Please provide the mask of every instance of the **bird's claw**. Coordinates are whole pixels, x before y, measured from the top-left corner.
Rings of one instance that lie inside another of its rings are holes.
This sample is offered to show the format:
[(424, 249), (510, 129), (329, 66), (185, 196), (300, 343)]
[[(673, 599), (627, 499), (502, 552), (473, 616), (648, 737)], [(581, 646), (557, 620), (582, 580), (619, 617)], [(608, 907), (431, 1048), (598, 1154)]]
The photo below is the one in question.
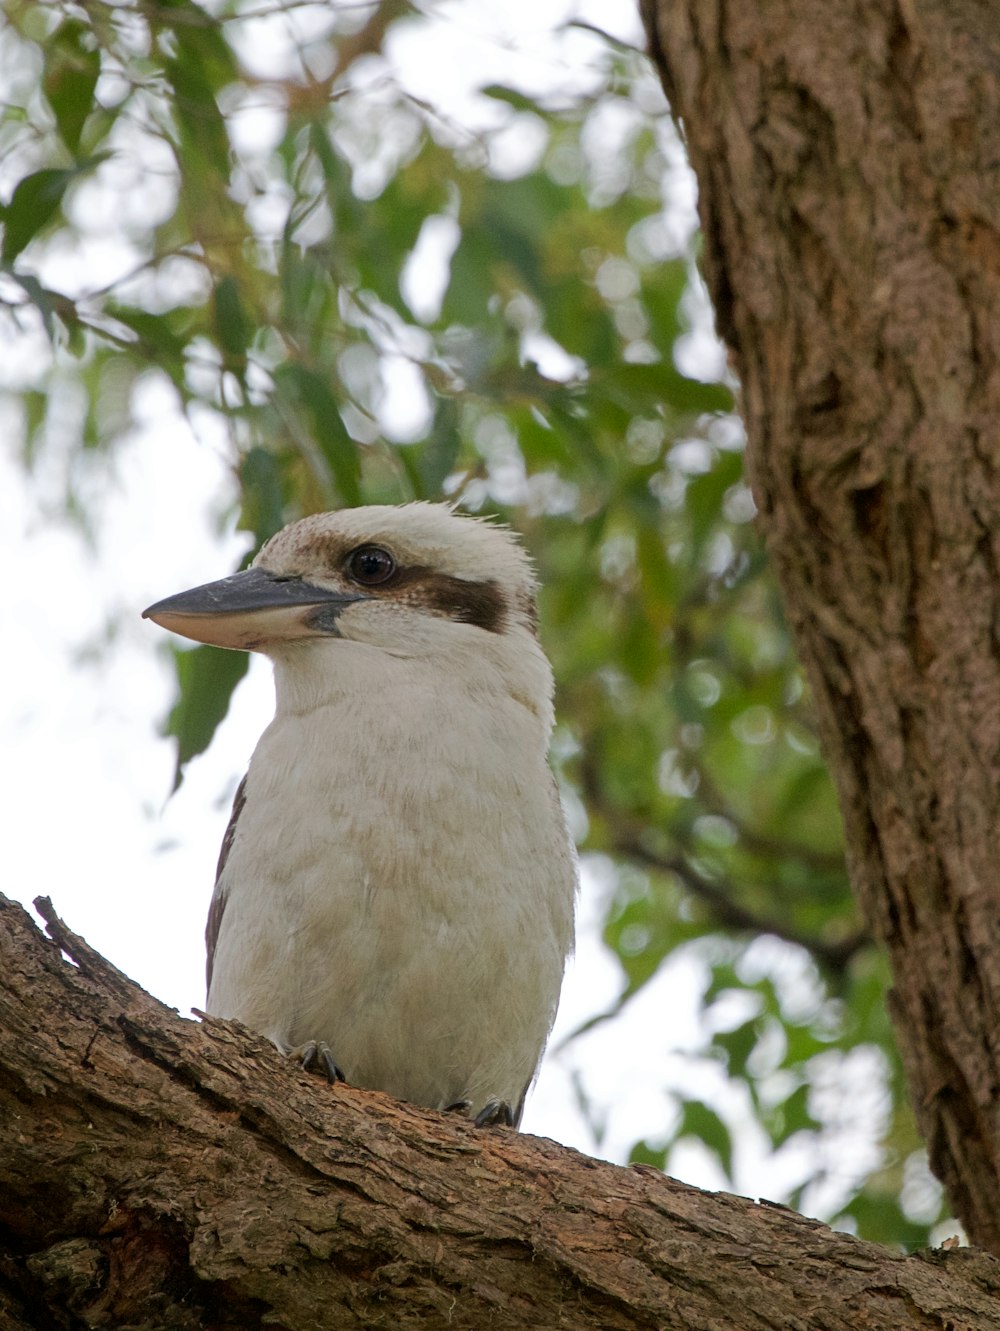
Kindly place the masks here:
[(290, 1051), (289, 1056), (297, 1059), (303, 1070), (325, 1075), (331, 1085), (339, 1081), (346, 1082), (344, 1074), (336, 1063), (329, 1045), (323, 1041), (310, 1040)]
[[(510, 1106), (507, 1102), (492, 1098), (474, 1118), (474, 1124), (478, 1127), (501, 1126), (514, 1126), (514, 1117)], [(473, 1104), (470, 1100), (464, 1099), (452, 1103), (446, 1106), (443, 1112), (467, 1114)]]
[(514, 1118), (512, 1108), (508, 1102), (495, 1099), (490, 1099), (475, 1117), (474, 1122), (476, 1127), (505, 1126), (514, 1127)]

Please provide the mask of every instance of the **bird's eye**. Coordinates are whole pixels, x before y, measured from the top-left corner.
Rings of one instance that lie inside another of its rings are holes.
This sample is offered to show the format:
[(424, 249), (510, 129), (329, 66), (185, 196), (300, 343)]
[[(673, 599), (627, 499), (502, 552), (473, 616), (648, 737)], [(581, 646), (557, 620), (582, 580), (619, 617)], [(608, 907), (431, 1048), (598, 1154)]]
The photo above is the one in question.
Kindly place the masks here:
[(372, 586), (386, 582), (396, 570), (396, 564), (392, 555), (384, 548), (372, 545), (365, 545), (352, 552), (347, 561), (347, 570), (352, 579), (361, 584)]

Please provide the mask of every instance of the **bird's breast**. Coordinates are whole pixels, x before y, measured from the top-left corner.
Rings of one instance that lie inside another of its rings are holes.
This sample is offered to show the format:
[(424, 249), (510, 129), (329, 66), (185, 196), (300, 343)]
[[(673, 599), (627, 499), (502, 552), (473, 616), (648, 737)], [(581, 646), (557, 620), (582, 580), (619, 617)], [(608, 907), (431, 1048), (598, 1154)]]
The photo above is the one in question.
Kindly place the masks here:
[(539, 736), (518, 704), (460, 708), (432, 696), (382, 696), (277, 717), (260, 741), (247, 778), (246, 799), (221, 886), (227, 895), (209, 1010), (236, 1017), (286, 1045), (326, 1038), (350, 1079), (428, 1104), (452, 1094), (473, 1068), (496, 1062), (483, 1076), (508, 1083), (497, 1094), (519, 1093), (530, 1077), (552, 1018), (572, 929), (573, 871)]

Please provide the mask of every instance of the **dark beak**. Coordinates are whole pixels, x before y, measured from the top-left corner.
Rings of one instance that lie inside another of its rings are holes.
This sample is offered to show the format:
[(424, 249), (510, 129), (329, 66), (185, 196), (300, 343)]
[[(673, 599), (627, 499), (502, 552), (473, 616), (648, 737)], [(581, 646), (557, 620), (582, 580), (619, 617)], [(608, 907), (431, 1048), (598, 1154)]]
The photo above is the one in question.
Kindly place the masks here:
[(364, 595), (332, 591), (296, 577), (277, 575), (260, 568), (252, 568), (161, 600), (145, 610), (142, 615), (169, 630), (196, 641), (234, 649), (255, 650), (275, 641), (335, 634), (335, 616), (348, 605), (367, 599)]

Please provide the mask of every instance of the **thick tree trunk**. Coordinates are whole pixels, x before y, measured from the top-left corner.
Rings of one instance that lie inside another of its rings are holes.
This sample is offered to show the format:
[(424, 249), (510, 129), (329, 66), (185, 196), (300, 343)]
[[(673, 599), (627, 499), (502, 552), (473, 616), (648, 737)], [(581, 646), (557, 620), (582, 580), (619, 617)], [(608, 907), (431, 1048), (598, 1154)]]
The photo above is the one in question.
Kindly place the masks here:
[(44, 938), (21, 908), (0, 897), (0, 1331), (132, 1327), (175, 1331), (272, 1326), (292, 1331), (359, 1328), (570, 1328), (759, 1331), (796, 1327), (806, 1331), (902, 1331), (944, 1327), (992, 1331), (1000, 1324), (1000, 1261), (966, 1248), (902, 1258), (779, 1208), (691, 1190), (646, 1167), (622, 1170), (548, 1142), (401, 1105), (386, 1096), (328, 1085), (288, 1064), (266, 1043), (225, 1022), (187, 1022), (139, 990), (46, 912), (55, 944)]
[(730, 5), (721, 0), (645, 0), (651, 43), (698, 176), (707, 278), (742, 387), (751, 478), (769, 548), (812, 685), (828, 759), (838, 784), (854, 885), (870, 924), (889, 952), (894, 976), (892, 1006), (920, 1123), (936, 1170), (972, 1240), (1000, 1254), (1000, 577), (1000, 13), (988, 0), (786, 0)]

